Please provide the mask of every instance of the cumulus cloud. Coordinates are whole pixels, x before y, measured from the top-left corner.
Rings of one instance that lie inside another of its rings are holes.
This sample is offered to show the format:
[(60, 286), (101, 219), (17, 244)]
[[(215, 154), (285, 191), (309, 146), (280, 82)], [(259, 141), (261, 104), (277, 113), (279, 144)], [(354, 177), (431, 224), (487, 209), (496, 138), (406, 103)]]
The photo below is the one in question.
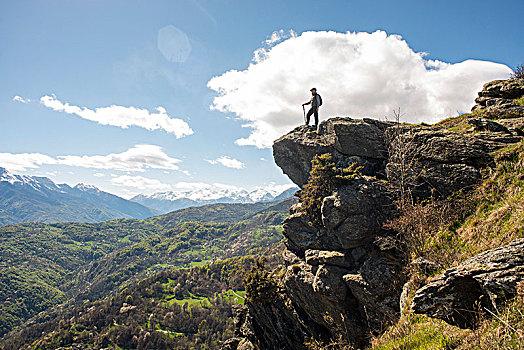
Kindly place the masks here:
[(38, 153), (20, 153), (16, 154), (8, 153), (0, 153), (0, 166), (12, 171), (24, 171), (28, 169), (34, 169), (39, 167), (44, 164), (55, 164), (57, 163), (56, 159), (46, 155)]
[(38, 153), (24, 153), (18, 154), (4, 153), (0, 153), (0, 165), (8, 169), (16, 171), (22, 171), (28, 168), (38, 168), (41, 164), (59, 165), (63, 165), (96, 169), (105, 169), (138, 172), (144, 172), (147, 168), (158, 169), (178, 170), (184, 173), (186, 172), (180, 169), (177, 163), (181, 162), (180, 160), (169, 156), (164, 152), (160, 146), (152, 145), (135, 145), (135, 146), (121, 153), (113, 153), (105, 155), (84, 156), (68, 155), (52, 157)]
[(122, 175), (123, 176), (118, 176), (111, 179), (111, 183), (114, 185), (133, 188), (142, 191), (151, 192), (162, 191), (166, 191), (171, 189), (171, 185), (166, 184), (156, 179), (147, 178), (142, 176), (138, 176)]
[(165, 108), (160, 106), (156, 108), (156, 112), (151, 112), (146, 109), (112, 105), (108, 107), (100, 107), (93, 110), (86, 107), (81, 107), (62, 102), (54, 94), (44, 96), (40, 98), (40, 102), (45, 106), (56, 111), (74, 114), (82, 118), (96, 122), (103, 125), (110, 125), (122, 128), (127, 128), (130, 126), (137, 126), (149, 130), (154, 130), (161, 129), (179, 138), (193, 134), (193, 130), (189, 126), (184, 120), (177, 118), (171, 118), (167, 113)]
[(58, 163), (71, 166), (99, 169), (109, 169), (125, 171), (132, 171), (143, 172), (147, 168), (179, 170), (179, 167), (175, 164), (180, 162), (180, 159), (171, 158), (164, 152), (160, 146), (152, 145), (135, 145), (135, 146), (121, 153), (114, 153), (106, 155), (85, 156), (57, 156)]
[(293, 30), (287, 31), (287, 32), (282, 29), (278, 30), (280, 31), (274, 31), (269, 38), (264, 41), (268, 45), (273, 45), (276, 43), (281, 41), (292, 37), (296, 37), (298, 35)]
[[(322, 120), (332, 116), (368, 117), (379, 119), (392, 115), (392, 110), (401, 107), (406, 122), (433, 122), (461, 111), (468, 111), (473, 105), (475, 96), (485, 82), (510, 76), (511, 69), (504, 65), (486, 61), (470, 60), (454, 64), (425, 59), (425, 53), (414, 51), (399, 35), (387, 35), (384, 31), (351, 33), (323, 32), (304, 32), (300, 36), (292, 35), (286, 40), (279, 42), (277, 32), (273, 47), (256, 49), (253, 60), (246, 70), (231, 70), (210, 80), (207, 87), (219, 93), (212, 103), (212, 109), (235, 114), (252, 130), (250, 136), (235, 141), (239, 145), (253, 145), (260, 148), (270, 147), (274, 139), (303, 122), (301, 104), (309, 100), (309, 89), (316, 86), (324, 101), (320, 114)], [(274, 41), (270, 37), (268, 45)]]
[(17, 95), (12, 98), (12, 101), (14, 101), (26, 104), (30, 102), (31, 102), (31, 100), (27, 98), (28, 99), (24, 99), (23, 97)]
[(234, 158), (232, 158), (228, 156), (222, 156), (214, 160), (205, 160), (211, 164), (216, 165), (218, 164), (229, 168), (240, 169), (244, 168), (245, 164), (238, 160)]

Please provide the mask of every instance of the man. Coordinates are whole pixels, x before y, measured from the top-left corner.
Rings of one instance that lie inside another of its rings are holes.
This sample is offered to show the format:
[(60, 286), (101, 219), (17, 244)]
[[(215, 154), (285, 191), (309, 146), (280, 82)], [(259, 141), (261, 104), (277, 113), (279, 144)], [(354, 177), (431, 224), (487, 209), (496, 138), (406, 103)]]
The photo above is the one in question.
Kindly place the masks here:
[(302, 103), (303, 108), (306, 105), (311, 105), (311, 109), (307, 112), (305, 124), (309, 127), (310, 118), (312, 114), (314, 114), (315, 122), (315, 129), (319, 128), (318, 127), (318, 114), (319, 108), (322, 104), (322, 100), (320, 95), (317, 92), (316, 88), (315, 88), (310, 89), (310, 90), (312, 94), (310, 101), (303, 104)]

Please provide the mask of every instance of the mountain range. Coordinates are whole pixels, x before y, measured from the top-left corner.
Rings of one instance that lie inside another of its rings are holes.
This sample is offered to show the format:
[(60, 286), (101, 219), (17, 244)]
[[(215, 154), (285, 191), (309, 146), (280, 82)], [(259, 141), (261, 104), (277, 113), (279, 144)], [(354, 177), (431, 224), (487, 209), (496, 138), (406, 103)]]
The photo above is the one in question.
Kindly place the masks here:
[(46, 177), (29, 176), (12, 174), (4, 168), (0, 168), (0, 225), (12, 224), (31, 221), (48, 222), (68, 221), (95, 222), (119, 218), (146, 218), (159, 213), (140, 204), (103, 191), (91, 185), (79, 184), (73, 187), (66, 184), (56, 184), (50, 179)]
[(210, 185), (196, 190), (159, 192), (151, 195), (140, 194), (130, 199), (160, 213), (164, 213), (195, 206), (219, 203), (246, 203), (269, 202), (290, 198), (299, 188), (293, 185), (287, 186), (270, 186), (264, 188), (260, 187), (254, 190), (250, 191), (240, 188), (233, 187), (213, 186)]
[(191, 207), (219, 203), (249, 203), (270, 202), (290, 198), (298, 188), (292, 185), (261, 187), (251, 191), (240, 188), (220, 185), (207, 185), (197, 189), (182, 191), (161, 192), (150, 195), (140, 194), (129, 200), (101, 190), (95, 186), (81, 183), (73, 187), (66, 184), (57, 184), (47, 177), (21, 175), (13, 174), (4, 168), (0, 167), (0, 226), (10, 224), (33, 221), (50, 223), (55, 222), (98, 222), (121, 218), (131, 218), (140, 219)]

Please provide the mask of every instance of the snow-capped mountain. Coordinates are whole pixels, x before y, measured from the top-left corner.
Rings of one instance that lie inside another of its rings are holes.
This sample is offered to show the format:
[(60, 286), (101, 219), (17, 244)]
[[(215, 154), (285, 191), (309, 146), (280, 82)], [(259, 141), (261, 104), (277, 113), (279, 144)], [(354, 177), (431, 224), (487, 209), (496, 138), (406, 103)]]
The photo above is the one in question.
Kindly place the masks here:
[(217, 184), (213, 185), (200, 184), (198, 188), (186, 189), (176, 191), (160, 192), (149, 195), (140, 194), (130, 199), (131, 200), (156, 210), (162, 213), (166, 213), (172, 211), (189, 207), (215, 203), (244, 203), (267, 202), (289, 198), (299, 189), (293, 185), (270, 185), (266, 187), (260, 187), (250, 191), (237, 187)]
[(103, 191), (92, 185), (79, 184), (74, 187), (64, 184), (56, 184), (50, 179), (46, 177), (19, 175), (14, 174), (0, 167), (0, 225), (31, 221), (55, 222), (60, 221), (70, 221), (93, 222), (119, 218), (143, 218), (155, 215), (155, 211), (142, 205)]

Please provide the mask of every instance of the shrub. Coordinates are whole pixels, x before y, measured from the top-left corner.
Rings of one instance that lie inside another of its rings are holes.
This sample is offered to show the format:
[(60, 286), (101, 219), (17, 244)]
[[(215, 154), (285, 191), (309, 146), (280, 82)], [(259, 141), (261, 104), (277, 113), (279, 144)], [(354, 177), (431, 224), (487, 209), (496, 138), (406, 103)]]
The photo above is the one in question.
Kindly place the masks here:
[(313, 226), (320, 227), (322, 224), (321, 209), (323, 198), (332, 194), (335, 189), (340, 186), (346, 184), (360, 176), (360, 168), (355, 162), (345, 168), (340, 168), (336, 167), (332, 154), (327, 153), (320, 155), (316, 155), (312, 160), (312, 167), (308, 182), (298, 195), (302, 204), (301, 210), (309, 216), (310, 222)]
[(524, 64), (520, 64), (522, 65), (517, 65), (513, 71), (511, 75), (511, 78), (516, 79), (524, 79)]
[(264, 269), (265, 259), (263, 258), (257, 258), (254, 265), (249, 272), (247, 272), (243, 280), (246, 290), (246, 297), (248, 301), (255, 302), (270, 302), (274, 297), (277, 290), (277, 283), (272, 273)]

